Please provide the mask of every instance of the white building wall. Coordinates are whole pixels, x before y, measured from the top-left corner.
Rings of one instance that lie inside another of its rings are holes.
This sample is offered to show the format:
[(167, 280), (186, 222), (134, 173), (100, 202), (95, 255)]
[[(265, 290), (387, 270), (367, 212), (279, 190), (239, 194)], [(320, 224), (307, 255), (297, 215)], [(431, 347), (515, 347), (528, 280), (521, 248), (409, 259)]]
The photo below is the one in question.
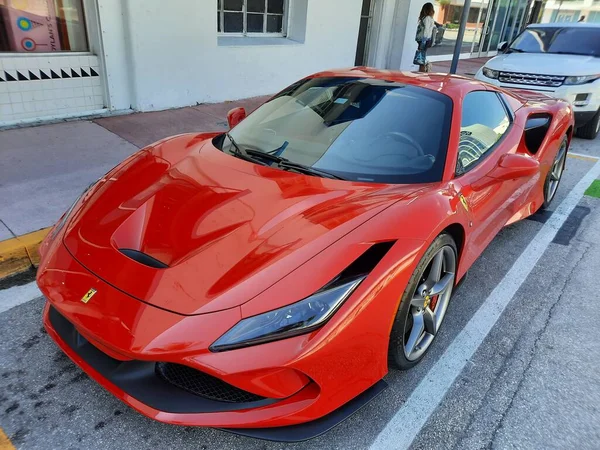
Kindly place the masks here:
[(101, 47), (95, 0), (83, 0), (89, 45), (89, 52), (8, 53), (0, 53), (0, 126), (34, 122), (43, 119), (59, 119), (104, 112), (106, 104), (104, 72), (102, 68), (102, 60), (97, 56)]
[(289, 38), (244, 38), (218, 37), (216, 29), (217, 0), (172, 0), (168, 2), (156, 0), (129, 0), (124, 6), (119, 0), (98, 0), (111, 109), (133, 108), (144, 111), (186, 106), (207, 102), (217, 102), (273, 93), (304, 76), (320, 70), (353, 65), (357, 42), (362, 0), (291, 0), (291, 10)]
[(412, 64), (417, 46), (415, 39), (418, 17), (422, 7), (428, 0), (377, 0), (377, 3), (370, 49), (369, 64), (377, 68), (408, 71), (416, 70), (417, 66)]

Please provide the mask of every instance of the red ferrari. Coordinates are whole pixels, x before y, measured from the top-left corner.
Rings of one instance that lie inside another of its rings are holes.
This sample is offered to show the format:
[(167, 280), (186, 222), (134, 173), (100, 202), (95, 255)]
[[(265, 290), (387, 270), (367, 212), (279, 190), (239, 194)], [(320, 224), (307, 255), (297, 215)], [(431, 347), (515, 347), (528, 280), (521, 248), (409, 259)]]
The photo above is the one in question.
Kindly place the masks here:
[(409, 369), (424, 357), (439, 330), (457, 284), (501, 228), (548, 206), (558, 190), (573, 129), (573, 113), (568, 103), (531, 92), (512, 93), (468, 78), (356, 68), (316, 74), (291, 85), (246, 117), (242, 108), (229, 112), (230, 132), (180, 135), (163, 140), (136, 153), (89, 187), (57, 224), (43, 244), (37, 283), (48, 300), (44, 313), (45, 328), (58, 345), (85, 372), (121, 400), (148, 417), (172, 424), (226, 428), (242, 434), (288, 442), (316, 436), (343, 420), (383, 390), (389, 368)]

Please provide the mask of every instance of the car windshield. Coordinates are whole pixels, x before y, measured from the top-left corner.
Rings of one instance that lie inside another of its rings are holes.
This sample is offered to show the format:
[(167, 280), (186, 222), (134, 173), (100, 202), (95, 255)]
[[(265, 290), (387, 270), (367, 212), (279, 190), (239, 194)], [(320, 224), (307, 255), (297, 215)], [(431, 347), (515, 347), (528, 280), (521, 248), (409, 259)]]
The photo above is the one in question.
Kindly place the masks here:
[(521, 33), (509, 47), (509, 51), (533, 53), (570, 54), (600, 57), (600, 28), (584, 27), (567, 27), (563, 28), (557, 27), (528, 28)]
[[(348, 180), (384, 183), (423, 183), (441, 180), (446, 157), (453, 101), (441, 93), (423, 88), (381, 80), (354, 78), (329, 77), (303, 80), (289, 87), (252, 113), (227, 135), (215, 140), (215, 145), (230, 154), (250, 153), (253, 158), (261, 158), (259, 151), (314, 170), (314, 175), (319, 175), (318, 171)], [(289, 165), (279, 164), (271, 158), (263, 161), (273, 166), (294, 170)]]

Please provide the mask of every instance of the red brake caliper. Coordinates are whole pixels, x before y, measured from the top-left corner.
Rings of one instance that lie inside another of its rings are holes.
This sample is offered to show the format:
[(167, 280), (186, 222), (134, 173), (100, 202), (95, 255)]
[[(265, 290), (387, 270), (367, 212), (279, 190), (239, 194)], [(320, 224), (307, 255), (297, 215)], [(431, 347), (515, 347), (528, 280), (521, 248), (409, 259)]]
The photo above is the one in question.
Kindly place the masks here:
[(429, 307), (432, 311), (435, 311), (436, 306), (439, 299), (439, 295), (435, 295), (437, 296), (433, 296), (431, 299)]

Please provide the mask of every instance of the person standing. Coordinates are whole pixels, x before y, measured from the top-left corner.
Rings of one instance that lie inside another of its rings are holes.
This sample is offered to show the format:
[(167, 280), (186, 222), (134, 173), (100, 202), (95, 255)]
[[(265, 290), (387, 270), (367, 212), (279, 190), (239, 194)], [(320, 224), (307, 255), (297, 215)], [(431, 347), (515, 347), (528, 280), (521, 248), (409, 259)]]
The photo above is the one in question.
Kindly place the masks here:
[(427, 72), (427, 64), (426, 53), (428, 48), (432, 46), (433, 31), (435, 26), (435, 23), (433, 18), (435, 11), (432, 3), (429, 2), (424, 4), (419, 15), (419, 19), (417, 27), (417, 31), (415, 39), (418, 45), (418, 46), (413, 63), (419, 66), (419, 72)]

